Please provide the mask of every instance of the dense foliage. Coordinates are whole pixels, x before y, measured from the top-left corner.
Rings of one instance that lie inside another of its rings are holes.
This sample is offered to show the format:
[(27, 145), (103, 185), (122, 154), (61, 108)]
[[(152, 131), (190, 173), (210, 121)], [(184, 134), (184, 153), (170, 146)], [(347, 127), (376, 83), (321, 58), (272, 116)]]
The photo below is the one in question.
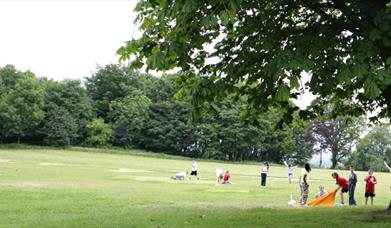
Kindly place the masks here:
[(365, 169), (389, 155), (387, 147), (391, 132), (389, 128), (376, 128), (360, 140), (366, 125), (361, 118), (345, 117), (331, 119), (326, 117), (308, 122), (300, 120), (297, 112), (293, 117), (292, 122), (288, 124), (280, 121), (284, 116), (284, 111), (278, 108), (272, 108), (255, 116), (259, 125), (252, 125), (242, 119), (247, 106), (245, 97), (228, 96), (221, 100), (210, 103), (215, 111), (202, 114), (202, 118), (192, 119), (193, 107), (188, 99), (175, 99), (178, 89), (176, 83), (181, 74), (156, 77), (131, 71), (123, 65), (108, 65), (97, 69), (95, 73), (86, 79), (85, 85), (77, 80), (56, 81), (35, 77), (33, 73), (17, 71), (11, 64), (0, 69), (0, 139), (4, 142), (19, 142), (62, 147), (69, 146), (80, 146), (138, 148), (156, 152), (160, 152), (200, 158), (238, 161), (249, 160), (268, 160), (278, 162), (285, 160), (294, 163), (304, 163), (315, 153), (319, 152), (332, 154), (333, 167), (344, 164), (356, 164), (359, 169)]
[[(304, 90), (308, 90), (321, 98), (332, 96), (336, 99), (351, 99), (356, 101), (347, 108), (333, 109), (338, 114), (364, 114), (368, 111), (378, 110), (376, 117), (391, 117), (391, 35), (390, 31), (391, 13), (391, 5), (389, 0), (365, 0), (361, 1), (353, 0), (342, 1), (334, 0), (271, 0), (255, 1), (235, 0), (195, 1), (173, 0), (145, 0), (139, 2), (135, 10), (139, 14), (136, 21), (143, 35), (127, 42), (118, 52), (124, 60), (132, 60), (133, 67), (160, 70), (167, 70), (178, 68), (185, 73), (182, 86), (191, 96), (196, 110), (214, 99), (220, 99), (230, 93), (248, 96), (247, 107), (250, 115), (272, 106), (279, 106), (286, 111), (286, 121), (293, 114), (294, 107), (286, 105), (289, 98), (294, 98)], [(313, 114), (322, 114), (323, 109), (319, 108), (301, 112), (302, 116), (313, 117)], [(301, 83), (304, 73), (308, 75), (308, 79)]]
[(276, 128), (283, 115), (280, 109), (272, 109), (258, 116), (259, 125), (254, 126), (241, 121), (241, 114), (245, 105), (245, 99), (233, 100), (231, 96), (212, 104), (217, 112), (205, 113), (202, 118), (196, 120), (191, 118), (193, 108), (188, 100), (174, 98), (178, 90), (175, 84), (180, 75), (166, 75), (159, 78), (131, 71), (121, 65), (110, 65), (99, 67), (95, 73), (86, 79), (85, 85), (77, 80), (56, 81), (36, 77), (30, 72), (20, 72), (10, 65), (0, 68), (0, 137), (3, 142), (15, 142), (30, 143), (60, 147), (76, 145), (82, 146), (140, 148), (152, 151), (176, 154), (185, 156), (229, 160), (268, 160), (280, 162), (284, 159), (299, 163), (309, 160), (313, 152), (312, 143), (307, 137), (308, 123), (295, 119), (292, 124)]

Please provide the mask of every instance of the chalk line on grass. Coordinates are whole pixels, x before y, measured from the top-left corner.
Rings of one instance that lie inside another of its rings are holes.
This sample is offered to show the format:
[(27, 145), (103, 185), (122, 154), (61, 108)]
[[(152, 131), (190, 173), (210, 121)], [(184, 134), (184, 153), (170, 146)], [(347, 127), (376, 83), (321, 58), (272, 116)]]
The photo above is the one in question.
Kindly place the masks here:
[(0, 159), (0, 163), (8, 163), (12, 161), (8, 159)]

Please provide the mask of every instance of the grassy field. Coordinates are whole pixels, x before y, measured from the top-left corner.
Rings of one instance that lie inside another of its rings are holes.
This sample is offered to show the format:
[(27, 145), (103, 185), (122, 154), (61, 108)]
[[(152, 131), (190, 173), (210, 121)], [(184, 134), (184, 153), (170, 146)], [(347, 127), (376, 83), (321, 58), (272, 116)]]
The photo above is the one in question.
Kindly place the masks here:
[[(375, 173), (379, 183), (376, 187), (375, 207), (364, 207), (364, 172), (358, 172), (359, 183), (355, 192), (359, 207), (311, 208), (290, 208), (286, 205), (292, 193), (295, 200), (299, 201), (299, 189), (297, 181), (301, 169), (295, 171), (295, 183), (288, 186), (285, 167), (271, 166), (266, 188), (261, 189), (259, 177), (260, 165), (199, 161), (200, 180), (173, 181), (168, 178), (177, 172), (191, 169), (191, 160), (155, 154), (148, 154), (138, 151), (130, 151), (128, 155), (96, 152), (92, 149), (85, 153), (83, 149), (57, 150), (41, 148), (35, 149), (1, 149), (0, 150), (0, 227), (343, 227), (391, 227), (391, 216), (383, 213), (391, 198), (391, 175), (387, 173)], [(314, 198), (319, 184), (324, 185), (330, 191), (335, 188), (335, 183), (330, 175), (333, 170), (324, 170), (314, 169), (310, 176), (310, 200)], [(216, 167), (231, 171), (233, 186), (214, 186), (214, 172)], [(347, 176), (348, 171), (339, 171), (343, 176)]]

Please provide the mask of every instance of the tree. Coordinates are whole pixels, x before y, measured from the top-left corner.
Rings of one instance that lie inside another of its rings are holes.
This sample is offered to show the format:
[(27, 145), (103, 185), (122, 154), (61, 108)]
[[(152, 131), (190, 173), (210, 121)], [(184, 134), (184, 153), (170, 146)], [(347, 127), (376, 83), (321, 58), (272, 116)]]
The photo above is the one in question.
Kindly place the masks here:
[(87, 136), (85, 140), (85, 144), (90, 146), (101, 147), (107, 147), (111, 145), (112, 137), (113, 132), (110, 125), (105, 123), (103, 119), (101, 118), (96, 118), (91, 121), (91, 122), (87, 124), (86, 128), (87, 132)]
[(362, 128), (365, 124), (361, 118), (347, 117), (339, 117), (330, 120), (326, 118), (322, 120), (313, 120), (310, 129), (311, 138), (320, 153), (327, 152), (331, 152), (332, 169), (336, 168), (338, 164), (350, 155), (354, 146), (359, 138), (363, 130)]
[(95, 115), (92, 104), (92, 100), (88, 95), (86, 89), (82, 87), (80, 80), (64, 80), (60, 82), (43, 78), (44, 79), (39, 79), (45, 90), (45, 96), (44, 107), (43, 109), (47, 115), (51, 115), (53, 110), (55, 110), (61, 107), (72, 116), (70, 117), (75, 121), (77, 129), (77, 138), (71, 139), (72, 143), (78, 143), (82, 142), (85, 136), (86, 132), (85, 127), (91, 120)]
[(47, 145), (61, 147), (70, 146), (78, 136), (77, 132), (78, 128), (76, 121), (72, 116), (65, 108), (57, 106), (53, 106), (47, 114), (45, 118), (43, 126), (40, 131), (44, 136), (43, 142)]
[(389, 125), (378, 125), (371, 129), (367, 135), (363, 138), (359, 140), (357, 144), (356, 151), (353, 153), (349, 162), (353, 164), (360, 170), (367, 170), (372, 167), (376, 171), (380, 171), (384, 169), (383, 161), (391, 157), (391, 129)]
[(138, 73), (133, 72), (129, 72), (124, 66), (111, 64), (103, 67), (98, 67), (97, 72), (87, 79), (86, 83), (86, 87), (89, 95), (92, 99), (94, 101), (98, 116), (103, 118), (107, 121), (107, 115), (109, 111), (110, 103), (116, 99), (124, 97), (131, 93), (135, 89), (131, 81), (132, 77)]
[(139, 146), (141, 138), (141, 132), (144, 128), (145, 123), (146, 123), (149, 111), (149, 107), (151, 103), (150, 99), (144, 95), (142, 91), (136, 89), (131, 95), (121, 98), (116, 99), (110, 103), (110, 110), (108, 115), (114, 126), (114, 133), (115, 143), (118, 145), (127, 147), (132, 146)]
[(44, 117), (44, 112), (42, 111), (44, 95), (43, 89), (32, 72), (23, 72), (17, 71), (12, 65), (8, 65), (5, 67), (0, 69), (0, 75), (2, 79), (0, 88), (2, 88), (0, 96), (0, 130), (2, 138), (11, 137), (15, 137), (18, 143), (20, 142), (20, 138), (25, 136), (28, 132), (33, 130), (41, 121)]
[[(224, 98), (228, 92), (247, 96), (251, 113), (260, 112), (267, 107), (279, 105), (284, 108), (287, 116), (292, 115), (294, 108), (286, 105), (289, 98), (295, 98), (300, 91), (307, 90), (320, 97), (333, 96), (339, 99), (351, 99), (356, 101), (354, 108), (343, 108), (333, 110), (356, 115), (366, 111), (381, 110), (376, 117), (391, 117), (391, 38), (389, 34), (391, 21), (391, 8), (388, 0), (371, 1), (303, 0), (260, 1), (226, 0), (208, 1), (147, 0), (139, 2), (135, 10), (139, 14), (136, 20), (142, 33), (140, 38), (129, 41), (117, 51), (122, 60), (132, 59), (132, 67), (141, 68), (146, 64), (148, 70), (169, 70), (176, 67), (183, 71), (182, 86), (192, 98), (192, 103), (197, 111), (207, 101)], [(310, 75), (310, 80), (304, 86), (300, 82), (304, 71)], [(302, 116), (309, 114), (301, 111)]]

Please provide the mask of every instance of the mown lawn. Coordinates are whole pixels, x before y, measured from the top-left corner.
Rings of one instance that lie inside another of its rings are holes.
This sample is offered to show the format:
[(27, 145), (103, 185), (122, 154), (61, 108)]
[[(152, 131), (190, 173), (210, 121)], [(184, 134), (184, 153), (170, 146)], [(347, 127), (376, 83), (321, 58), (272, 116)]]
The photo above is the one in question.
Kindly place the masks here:
[[(270, 171), (266, 189), (259, 188), (259, 175), (260, 165), (198, 161), (201, 180), (188, 180), (181, 182), (170, 180), (169, 177), (180, 171), (191, 169), (191, 160), (145, 153), (138, 151), (130, 151), (126, 154), (103, 153), (92, 150), (85, 152), (80, 149), (57, 150), (41, 148), (37, 149), (1, 149), (0, 151), (0, 227), (7, 227), (343, 227), (391, 227), (391, 216), (383, 213), (391, 198), (391, 175), (387, 173), (375, 173), (379, 183), (376, 187), (375, 207), (364, 207), (364, 172), (358, 172), (359, 181), (356, 193), (359, 207), (315, 208), (289, 208), (287, 204), (291, 194), (299, 201), (299, 189), (297, 181), (301, 169), (296, 170), (295, 183), (289, 186), (286, 177), (286, 167), (272, 165)], [(324, 170), (314, 169), (310, 177), (310, 200), (314, 198), (319, 184), (324, 185), (330, 191), (335, 188), (335, 183), (330, 175), (333, 170)], [(216, 167), (231, 171), (233, 186), (214, 186), (214, 171)], [(348, 171), (339, 171), (343, 176), (347, 176)]]

